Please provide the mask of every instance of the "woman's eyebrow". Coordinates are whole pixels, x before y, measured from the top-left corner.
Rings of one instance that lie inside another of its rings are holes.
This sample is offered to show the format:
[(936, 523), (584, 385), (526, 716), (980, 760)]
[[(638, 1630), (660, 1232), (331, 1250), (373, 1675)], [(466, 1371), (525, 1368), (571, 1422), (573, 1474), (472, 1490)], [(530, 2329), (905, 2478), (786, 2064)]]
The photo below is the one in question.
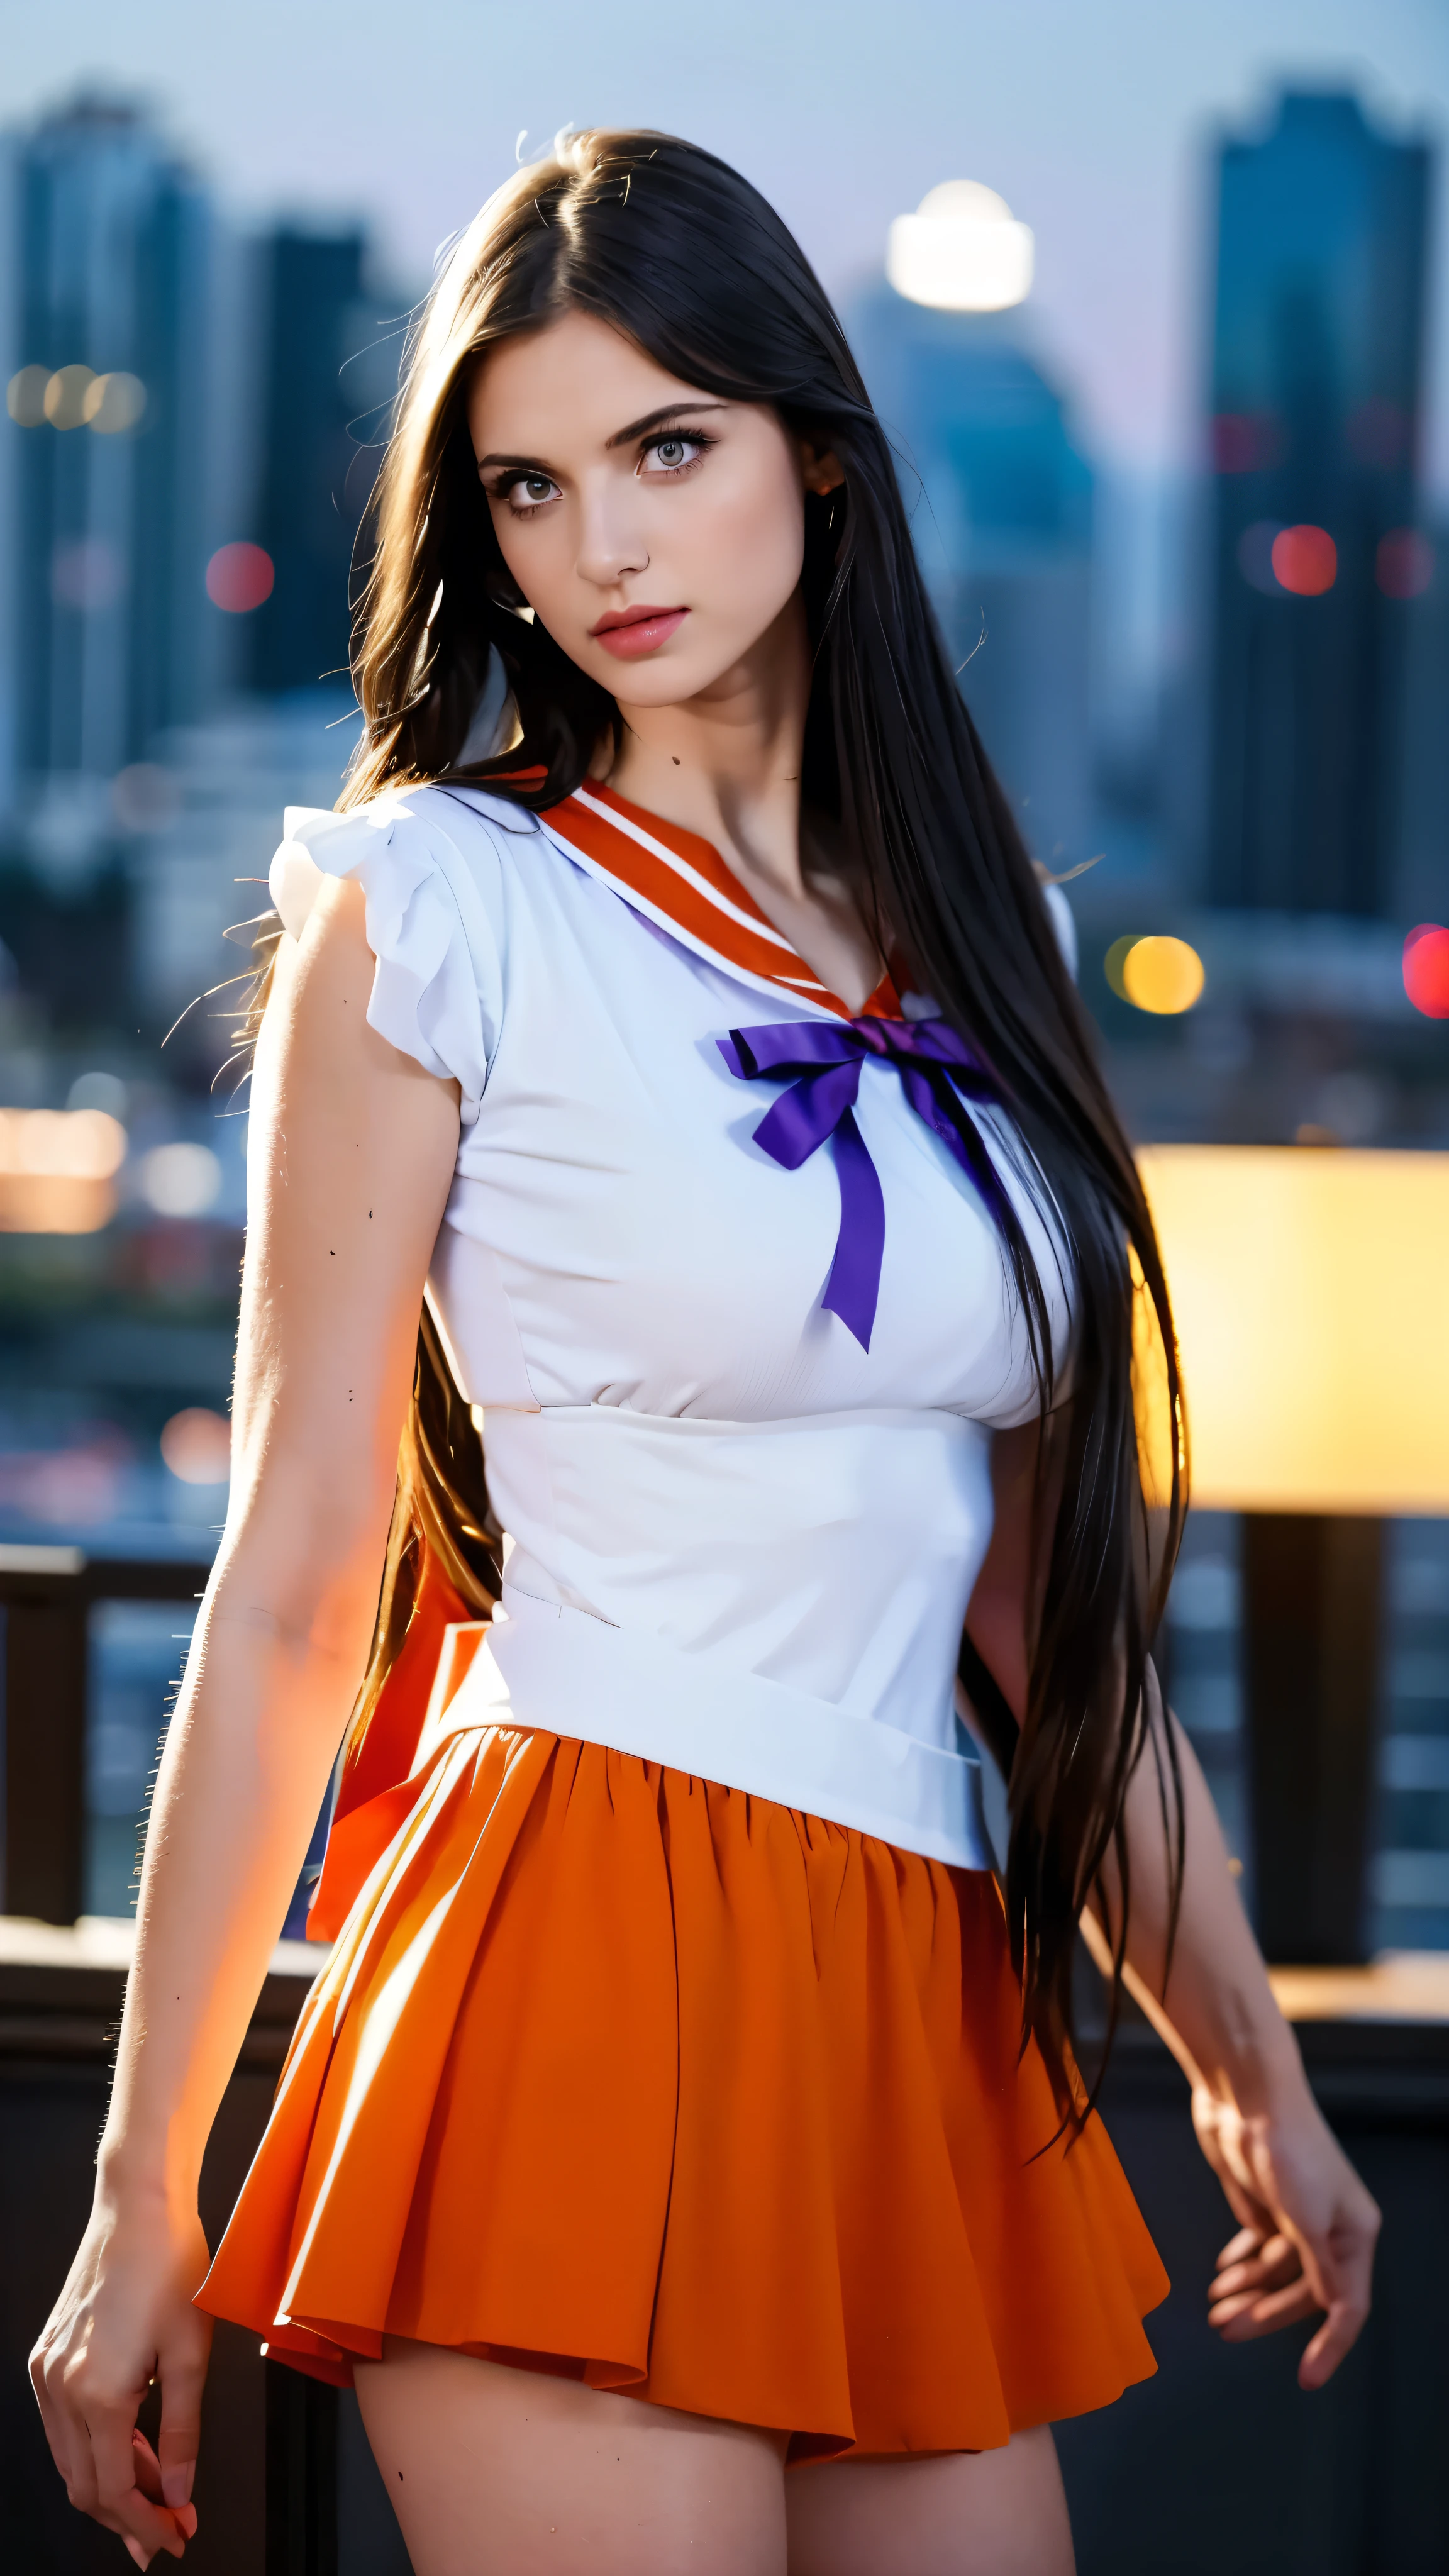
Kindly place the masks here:
[(703, 412), (722, 410), (731, 407), (723, 401), (703, 399), (677, 401), (653, 411), (620, 429), (606, 441), (606, 448), (613, 449), (628, 443), (648, 431), (684, 416), (694, 417)]
[(551, 474), (551, 470), (539, 458), (517, 455), (491, 453), (477, 458), (477, 467), (479, 472), (496, 467), (506, 467), (537, 473)]
[[(727, 403), (702, 398), (697, 401), (677, 401), (645, 415), (617, 431), (605, 443), (607, 449), (612, 450), (629, 443), (645, 433), (682, 417), (695, 417), (704, 412), (725, 410), (730, 407)], [(477, 458), (478, 471), (502, 468), (552, 474), (552, 470), (542, 458), (518, 454), (490, 453)]]

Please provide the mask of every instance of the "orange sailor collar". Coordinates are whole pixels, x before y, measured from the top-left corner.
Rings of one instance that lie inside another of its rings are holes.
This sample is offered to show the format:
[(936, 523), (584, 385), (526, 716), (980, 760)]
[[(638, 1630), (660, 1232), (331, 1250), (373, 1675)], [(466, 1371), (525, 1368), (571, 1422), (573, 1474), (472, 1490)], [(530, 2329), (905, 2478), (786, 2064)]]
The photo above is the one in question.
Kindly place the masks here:
[(710, 960), (769, 988), (785, 991), (842, 1019), (861, 1017), (900, 1019), (902, 1005), (889, 969), (856, 1015), (814, 975), (784, 935), (772, 924), (708, 840), (629, 803), (606, 785), (588, 782), (540, 818), (555, 838), (590, 871), (610, 884), (636, 909)]

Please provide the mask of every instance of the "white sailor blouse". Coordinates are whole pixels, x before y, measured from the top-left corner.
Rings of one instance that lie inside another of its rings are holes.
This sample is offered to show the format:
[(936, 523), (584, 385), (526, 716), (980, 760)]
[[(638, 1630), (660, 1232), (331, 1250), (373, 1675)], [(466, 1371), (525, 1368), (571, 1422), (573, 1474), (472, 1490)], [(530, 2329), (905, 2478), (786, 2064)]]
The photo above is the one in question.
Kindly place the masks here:
[(592, 784), (542, 818), (475, 788), (430, 785), (342, 814), (290, 808), (270, 882), (287, 928), (303, 924), (319, 872), (358, 878), (377, 967), (367, 1016), (379, 1034), (461, 1092), (461, 1143), (427, 1289), (458, 1384), (484, 1432), (490, 1498), (506, 1536), (502, 1607), (446, 1714), (446, 1731), (498, 1723), (600, 1742), (969, 1868), (990, 1866), (976, 1761), (953, 1704), (960, 1629), (991, 1531), (990, 1431), (1028, 1419), (1039, 1402), (1030, 1345), (996, 1219), (1003, 1197), (1015, 1210), (1040, 1268), (1059, 1362), (1069, 1323), (1060, 1240), (1044, 1218), (989, 1072), (924, 1000), (882, 987), (855, 1019), (819, 983), (706, 842)]

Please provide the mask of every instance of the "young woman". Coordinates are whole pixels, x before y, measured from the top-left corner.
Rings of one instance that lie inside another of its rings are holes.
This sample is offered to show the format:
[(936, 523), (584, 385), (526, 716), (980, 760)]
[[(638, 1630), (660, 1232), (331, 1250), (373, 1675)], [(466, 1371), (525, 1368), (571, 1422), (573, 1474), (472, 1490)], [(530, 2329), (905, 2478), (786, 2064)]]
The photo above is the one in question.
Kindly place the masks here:
[[(1239, 1908), (1209, 1797), (1147, 1660), (1181, 1520), (1178, 1455), (1149, 1516), (1133, 1421), (1134, 1302), (1150, 1313), (1182, 1450), (1168, 1306), (1150, 1220), (1032, 869), (954, 685), (921, 590), (888, 446), (821, 288), (771, 209), (711, 156), (659, 135), (585, 133), (506, 186), (456, 247), (421, 326), (383, 475), (357, 674), (367, 731), (339, 813), (292, 815), (272, 880), (284, 929), (257, 1043), (231, 1510), (162, 1766), (94, 2217), (32, 2367), (51, 2443), (74, 2502), (121, 2534), (136, 2564), (184, 2549), (211, 2314), (242, 2319), (297, 2368), (350, 2379), (419, 2576), (675, 2576), (1065, 2576), (1072, 2545), (1048, 2426), (1144, 2377), (1163, 2274), (1075, 2067), (1069, 1992), (1077, 1923), (1152, 2010), (1191, 2076), (1197, 2129), (1240, 2223), (1210, 2294), (1230, 2340), (1323, 2313), (1300, 2374), (1322, 2383), (1365, 2316), (1376, 2212), (1321, 2121)], [(195, 2201), (200, 2159), (351, 1714), (317, 1924), (336, 1944), (303, 2015), (266, 2139), (211, 2270)], [(997, 1878), (953, 1693), (961, 1656), (976, 1711), (1010, 1771), (1011, 1851)], [(133, 2429), (151, 2379), (163, 2391), (159, 2459)]]

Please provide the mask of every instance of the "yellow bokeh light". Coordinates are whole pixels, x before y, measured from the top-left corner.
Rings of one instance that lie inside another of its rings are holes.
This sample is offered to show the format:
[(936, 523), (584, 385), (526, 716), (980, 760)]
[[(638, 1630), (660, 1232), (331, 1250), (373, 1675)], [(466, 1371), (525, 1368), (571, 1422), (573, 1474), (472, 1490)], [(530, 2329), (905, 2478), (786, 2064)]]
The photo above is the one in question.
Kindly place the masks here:
[(31, 428), (42, 426), (45, 418), (45, 397), (51, 372), (43, 366), (29, 365), (19, 370), (9, 381), (6, 392), (6, 406), (10, 418), (20, 427)]
[(1141, 936), (1138, 932), (1121, 935), (1113, 941), (1103, 960), (1103, 971), (1110, 989), (1122, 1000), (1128, 999), (1123, 979), (1123, 968), (1128, 955)]
[(64, 366), (52, 374), (45, 389), (44, 406), (46, 419), (57, 429), (69, 430), (81, 425), (85, 418), (85, 402), (95, 379), (93, 370), (82, 364)]
[(1204, 988), (1205, 976), (1201, 958), (1188, 942), (1172, 936), (1149, 936), (1133, 941), (1122, 958), (1120, 969), (1124, 996), (1137, 1008), (1158, 1015), (1176, 1015), (1193, 1008)]
[(101, 434), (113, 434), (128, 431), (140, 421), (145, 408), (146, 397), (144, 384), (134, 375), (121, 370), (96, 376), (85, 391), (82, 403), (83, 419), (92, 430)]

